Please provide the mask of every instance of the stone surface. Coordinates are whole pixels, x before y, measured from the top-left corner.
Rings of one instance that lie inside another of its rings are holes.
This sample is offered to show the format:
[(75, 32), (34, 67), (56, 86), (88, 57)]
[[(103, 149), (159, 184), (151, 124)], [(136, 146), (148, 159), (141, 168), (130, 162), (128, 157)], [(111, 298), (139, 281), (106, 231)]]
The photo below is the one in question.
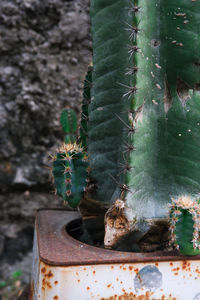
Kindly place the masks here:
[(52, 152), (62, 138), (62, 133), (59, 121), (61, 110), (67, 106), (74, 107), (79, 113), (79, 102), (81, 98), (81, 88), (87, 66), (91, 59), (91, 38), (89, 32), (89, 19), (88, 15), (89, 5), (89, 0), (75, 0), (71, 1), (59, 0), (1, 0), (0, 5), (0, 126), (0, 190), (5, 191), (34, 187), (36, 189), (40, 187), (45, 188), (49, 186), (48, 170), (44, 167), (48, 162), (48, 153)]
[[(49, 163), (49, 153), (53, 153), (63, 139), (63, 135), (59, 121), (61, 110), (67, 106), (73, 107), (79, 114), (83, 80), (88, 65), (91, 61), (91, 43), (89, 17), (89, 0), (0, 0), (0, 7), (0, 140), (0, 273), (0, 281), (6, 281), (7, 285), (4, 290), (0, 290), (0, 299), (16, 299), (18, 291), (30, 280), (30, 275), (32, 259), (32, 241), (36, 209), (47, 207), (64, 207), (61, 199), (50, 192), (53, 188), (50, 182), (49, 171), (46, 167)], [(20, 284), (12, 281), (12, 274), (17, 270), (21, 271)], [(16, 289), (14, 284), (19, 284)]]

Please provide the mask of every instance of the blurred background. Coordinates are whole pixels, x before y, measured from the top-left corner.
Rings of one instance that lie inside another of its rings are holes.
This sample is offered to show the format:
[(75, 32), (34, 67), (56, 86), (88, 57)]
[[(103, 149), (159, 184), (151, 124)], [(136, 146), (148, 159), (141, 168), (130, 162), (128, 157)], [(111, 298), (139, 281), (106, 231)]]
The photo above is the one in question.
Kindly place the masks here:
[(53, 153), (62, 141), (63, 135), (59, 121), (61, 110), (67, 106), (73, 107), (79, 114), (82, 89), (84, 77), (88, 65), (91, 61), (92, 46), (90, 33), (89, 6), (89, 0), (0, 0), (0, 7), (0, 209), (0, 300), (17, 299), (17, 295), (29, 281), (30, 277), (32, 256), (32, 243), (35, 213), (37, 209), (44, 207), (62, 207), (62, 200), (54, 195), (49, 175), (49, 171), (46, 167), (49, 163), (49, 153)]

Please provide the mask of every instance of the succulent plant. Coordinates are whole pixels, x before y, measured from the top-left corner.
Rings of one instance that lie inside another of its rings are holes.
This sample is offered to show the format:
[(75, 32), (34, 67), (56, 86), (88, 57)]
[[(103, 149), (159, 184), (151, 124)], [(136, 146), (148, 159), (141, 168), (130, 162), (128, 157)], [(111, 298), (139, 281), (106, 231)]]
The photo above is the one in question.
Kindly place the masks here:
[(172, 198), (172, 202), (170, 205), (169, 220), (170, 224), (171, 236), (171, 242), (175, 244), (177, 249), (179, 249), (182, 254), (187, 255), (195, 255), (200, 254), (200, 235), (199, 237), (200, 229), (200, 201), (196, 199), (191, 199), (190, 196), (181, 196), (176, 199)]
[[(163, 222), (167, 222), (168, 210), (168, 205), (171, 201), (171, 197), (177, 199), (183, 195), (188, 195), (192, 198), (197, 199), (200, 189), (200, 51), (200, 2), (193, 0), (179, 0), (175, 1), (157, 0), (148, 1), (144, 0), (91, 0), (91, 14), (93, 45), (93, 70), (88, 73), (89, 90), (85, 93), (86, 97), (82, 106), (83, 110), (80, 133), (80, 145), (88, 149), (90, 180), (80, 204), (80, 208), (87, 231), (94, 237), (103, 227), (105, 211), (109, 208), (109, 221), (114, 211), (113, 219), (117, 217), (116, 211), (120, 211), (119, 216), (123, 212), (125, 223), (121, 223), (121, 227), (126, 226), (134, 235), (134, 243), (139, 243), (157, 226)], [(114, 234), (106, 237), (105, 244), (115, 245), (121, 237), (116, 227)], [(118, 204), (124, 201), (123, 209), (119, 209)], [(120, 223), (108, 221), (111, 225)], [(190, 217), (191, 209), (186, 215)]]

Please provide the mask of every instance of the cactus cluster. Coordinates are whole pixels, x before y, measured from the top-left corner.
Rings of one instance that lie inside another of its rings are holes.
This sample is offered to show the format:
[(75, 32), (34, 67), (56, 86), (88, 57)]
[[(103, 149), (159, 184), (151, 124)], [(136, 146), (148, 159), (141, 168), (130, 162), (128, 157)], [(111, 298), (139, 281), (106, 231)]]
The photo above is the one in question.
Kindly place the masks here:
[(169, 219), (171, 235), (171, 243), (176, 245), (176, 248), (180, 250), (182, 254), (187, 255), (195, 255), (200, 254), (200, 235), (199, 237), (200, 229), (200, 203), (199, 199), (193, 199), (189, 196), (181, 196), (176, 199), (172, 198), (172, 203), (170, 204)]
[[(180, 204), (180, 199), (186, 199), (182, 195), (188, 195), (193, 199), (197, 199), (200, 189), (200, 95), (199, 91), (200, 79), (200, 42), (199, 19), (200, 5), (198, 1), (179, 0), (175, 1), (157, 0), (92, 0), (90, 9), (92, 26), (93, 48), (93, 69), (89, 69), (84, 86), (82, 113), (78, 143), (73, 146), (69, 146), (72, 141), (72, 137), (77, 129), (73, 124), (74, 116), (68, 111), (62, 115), (66, 123), (63, 127), (67, 135), (67, 151), (60, 150), (56, 157), (55, 167), (62, 171), (62, 179), (54, 180), (60, 184), (59, 193), (65, 197), (69, 184), (63, 188), (62, 183), (69, 179), (70, 173), (65, 173), (65, 168), (69, 167), (73, 170), (72, 174), (78, 170), (78, 163), (83, 164), (86, 148), (88, 152), (90, 172), (90, 183), (84, 196), (84, 212), (88, 220), (104, 212), (98, 208), (109, 208), (118, 198), (124, 202), (123, 214), (135, 224), (129, 224), (131, 229), (137, 231), (137, 241), (143, 239), (160, 220), (167, 220), (168, 212), (168, 205), (171, 201), (171, 197), (176, 200), (171, 207), (172, 228), (176, 227), (176, 241), (182, 240), (180, 228), (188, 228), (190, 233), (197, 224), (195, 220), (195, 212), (198, 217), (198, 203), (190, 208)], [(179, 248), (185, 254), (194, 252), (185, 249), (182, 244), (188, 245), (186, 238)], [(174, 211), (179, 211), (182, 219), (174, 224), (176, 217)], [(196, 245), (197, 230), (195, 229), (192, 247)], [(81, 177), (73, 175), (75, 179), (77, 189)], [(81, 194), (87, 186), (81, 181)], [(96, 188), (91, 189), (91, 181)], [(97, 219), (103, 221), (103, 217)], [(195, 253), (200, 250), (194, 249)]]

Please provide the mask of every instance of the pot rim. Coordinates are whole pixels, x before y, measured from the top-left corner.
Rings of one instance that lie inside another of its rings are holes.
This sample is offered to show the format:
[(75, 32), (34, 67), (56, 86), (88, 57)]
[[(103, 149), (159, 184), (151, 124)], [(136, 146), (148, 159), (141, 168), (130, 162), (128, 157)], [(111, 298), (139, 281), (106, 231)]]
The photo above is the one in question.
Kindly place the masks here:
[(38, 209), (36, 217), (36, 234), (38, 245), (40, 259), (49, 265), (58, 266), (62, 266), (102, 264), (118, 264), (133, 263), (148, 262), (173, 261), (200, 260), (200, 255), (192, 257), (190, 256), (183, 256), (176, 251), (170, 252), (158, 251), (146, 253), (141, 253), (125, 252), (100, 248), (83, 243), (74, 238), (67, 233), (66, 228), (68, 224), (76, 219), (80, 219), (80, 214), (76, 211), (71, 211), (64, 209)]

